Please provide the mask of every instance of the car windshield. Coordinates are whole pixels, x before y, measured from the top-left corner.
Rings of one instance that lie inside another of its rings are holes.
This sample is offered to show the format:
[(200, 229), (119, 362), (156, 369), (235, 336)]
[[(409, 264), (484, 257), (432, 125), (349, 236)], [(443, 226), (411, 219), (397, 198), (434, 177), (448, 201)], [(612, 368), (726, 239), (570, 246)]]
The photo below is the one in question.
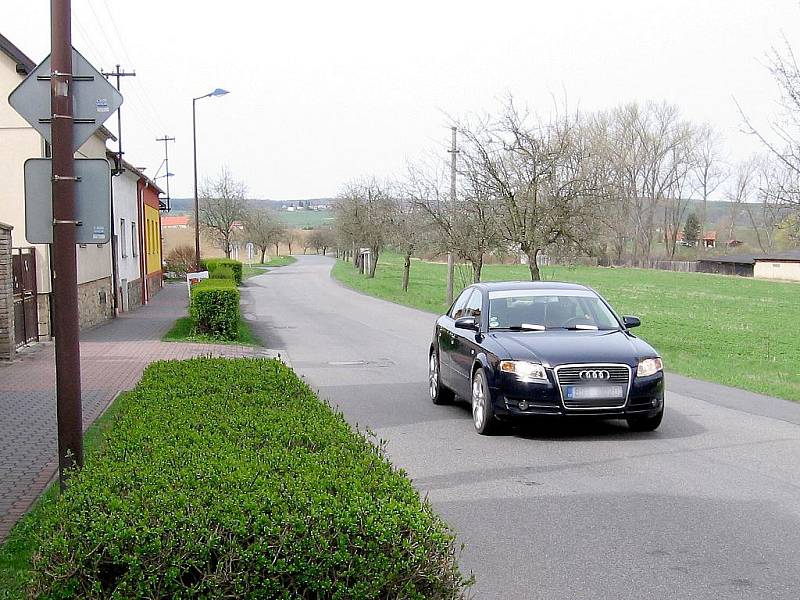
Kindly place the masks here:
[(621, 327), (615, 316), (597, 295), (587, 290), (514, 290), (510, 291), (494, 291), (489, 293), (489, 329), (525, 330), (536, 331), (559, 329), (596, 331), (597, 330), (617, 330)]

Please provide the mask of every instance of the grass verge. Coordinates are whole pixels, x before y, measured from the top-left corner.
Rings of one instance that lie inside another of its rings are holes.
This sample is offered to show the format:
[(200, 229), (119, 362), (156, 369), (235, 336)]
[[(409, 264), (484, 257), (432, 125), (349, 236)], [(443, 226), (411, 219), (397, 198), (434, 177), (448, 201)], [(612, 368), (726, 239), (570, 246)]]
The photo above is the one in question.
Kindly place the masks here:
[[(738, 277), (624, 268), (546, 267), (541, 270), (544, 279), (579, 283), (591, 286), (604, 296), (620, 314), (632, 314), (642, 317), (642, 326), (635, 333), (650, 343), (663, 355), (668, 370), (680, 374), (800, 402), (800, 285)], [(354, 270), (349, 263), (337, 261), (332, 276), (347, 286), (381, 298), (440, 314), (446, 310), (445, 297), (446, 265), (416, 260), (412, 262), (409, 291), (405, 294), (401, 289), (402, 257), (388, 253), (381, 255), (375, 279), (367, 279)], [(489, 265), (483, 269), (482, 280), (529, 280), (528, 268), (523, 265)], [(456, 287), (461, 289), (470, 283), (471, 271), (463, 266), (456, 271)]]
[(178, 319), (171, 330), (166, 333), (161, 339), (168, 342), (186, 342), (233, 345), (244, 345), (257, 346), (261, 345), (261, 341), (252, 331), (247, 321), (240, 317), (237, 337), (232, 340), (227, 340), (204, 334), (197, 333), (197, 327), (195, 322), (191, 317), (187, 316)]
[(258, 263), (251, 266), (244, 264), (243, 267), (243, 279), (245, 280), (251, 277), (264, 274), (265, 272), (264, 268), (272, 268), (286, 266), (296, 262), (296, 258), (292, 256), (279, 256), (269, 260), (265, 263)]

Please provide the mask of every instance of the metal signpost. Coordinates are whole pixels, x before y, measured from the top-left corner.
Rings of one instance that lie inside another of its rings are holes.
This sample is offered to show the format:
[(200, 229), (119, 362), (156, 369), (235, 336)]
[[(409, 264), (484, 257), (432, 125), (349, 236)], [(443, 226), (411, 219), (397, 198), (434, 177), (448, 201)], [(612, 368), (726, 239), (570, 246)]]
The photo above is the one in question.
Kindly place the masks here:
[(83, 232), (76, 216), (76, 177), (74, 153), (122, 103), (122, 95), (71, 46), (71, 0), (51, 0), (51, 55), (31, 73), (9, 97), (9, 104), (51, 144), (52, 154), (52, 219), (49, 223), (52, 233), (53, 327), (55, 342), (57, 422), (60, 484), (64, 489), (68, 470), (83, 466), (83, 446), (76, 245), (79, 230)]
[[(110, 213), (111, 181), (111, 167), (107, 159), (76, 159), (75, 164), (76, 183), (75, 190), (75, 198), (76, 244), (105, 244), (111, 240), (111, 217)], [(28, 159), (24, 164), (25, 178), (25, 213), (26, 239), (33, 244), (53, 244), (52, 163), (50, 159)]]

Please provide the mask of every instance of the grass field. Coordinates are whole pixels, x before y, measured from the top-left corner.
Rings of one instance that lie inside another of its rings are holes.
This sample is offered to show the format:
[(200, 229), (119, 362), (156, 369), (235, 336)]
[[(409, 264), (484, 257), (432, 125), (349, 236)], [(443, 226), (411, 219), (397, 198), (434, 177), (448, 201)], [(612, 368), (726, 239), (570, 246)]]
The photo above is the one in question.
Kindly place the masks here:
[[(642, 326), (634, 332), (654, 346), (664, 358), (667, 371), (800, 402), (800, 284), (784, 283), (714, 275), (634, 269), (612, 269), (581, 267), (546, 267), (541, 271), (544, 279), (579, 283), (591, 286), (604, 296), (620, 314), (632, 314), (642, 318)], [(376, 296), (436, 313), (446, 311), (445, 298), (446, 265), (416, 260), (412, 262), (409, 293), (401, 291), (402, 257), (388, 253), (381, 256), (374, 281), (367, 279), (356, 272), (350, 264), (339, 261), (334, 267), (333, 276), (350, 287)], [(523, 265), (484, 266), (482, 280), (529, 280), (528, 268)], [(470, 270), (461, 266), (456, 272), (456, 284), (459, 290), (470, 283)]]
[(308, 210), (296, 211), (290, 212), (285, 210), (281, 210), (276, 212), (279, 218), (290, 227), (299, 229), (308, 228), (316, 228), (326, 224), (331, 224), (334, 217), (333, 211), (325, 210), (314, 211)]

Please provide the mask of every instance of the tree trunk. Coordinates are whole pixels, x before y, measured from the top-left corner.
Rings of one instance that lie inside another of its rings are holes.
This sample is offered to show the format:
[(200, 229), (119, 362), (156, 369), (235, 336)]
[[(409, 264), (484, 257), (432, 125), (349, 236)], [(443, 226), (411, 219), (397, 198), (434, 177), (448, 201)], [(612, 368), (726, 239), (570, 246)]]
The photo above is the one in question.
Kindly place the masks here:
[(227, 259), (230, 259), (231, 255), (231, 246), (230, 242), (226, 238), (225, 243), (225, 254)]
[(408, 290), (410, 271), (411, 259), (411, 253), (406, 253), (404, 263), (404, 268), (402, 282), (402, 288), (404, 292), (407, 292)]
[(277, 241), (275, 244), (276, 253), (275, 254), (276, 257), (279, 256), (279, 244)]
[(481, 254), (478, 258), (469, 260), (473, 268), (473, 283), (479, 283), (481, 280), (481, 274), (483, 263), (483, 255)]
[(538, 266), (538, 255), (540, 251), (539, 249), (535, 249), (531, 251), (525, 253), (528, 258), (528, 265), (530, 273), (531, 281), (541, 281), (541, 275), (540, 270)]
[(290, 241), (287, 242), (288, 247), (288, 251), (289, 255), (292, 255), (292, 242)]
[(323, 256), (326, 256), (327, 254), (327, 246), (322, 246)]
[(372, 247), (370, 254), (370, 261), (368, 277), (370, 278), (374, 278), (378, 260), (379, 256), (379, 249), (376, 247)]
[(262, 247), (261, 250), (261, 259), (260, 263), (263, 264), (264, 264), (265, 261), (266, 247)]

